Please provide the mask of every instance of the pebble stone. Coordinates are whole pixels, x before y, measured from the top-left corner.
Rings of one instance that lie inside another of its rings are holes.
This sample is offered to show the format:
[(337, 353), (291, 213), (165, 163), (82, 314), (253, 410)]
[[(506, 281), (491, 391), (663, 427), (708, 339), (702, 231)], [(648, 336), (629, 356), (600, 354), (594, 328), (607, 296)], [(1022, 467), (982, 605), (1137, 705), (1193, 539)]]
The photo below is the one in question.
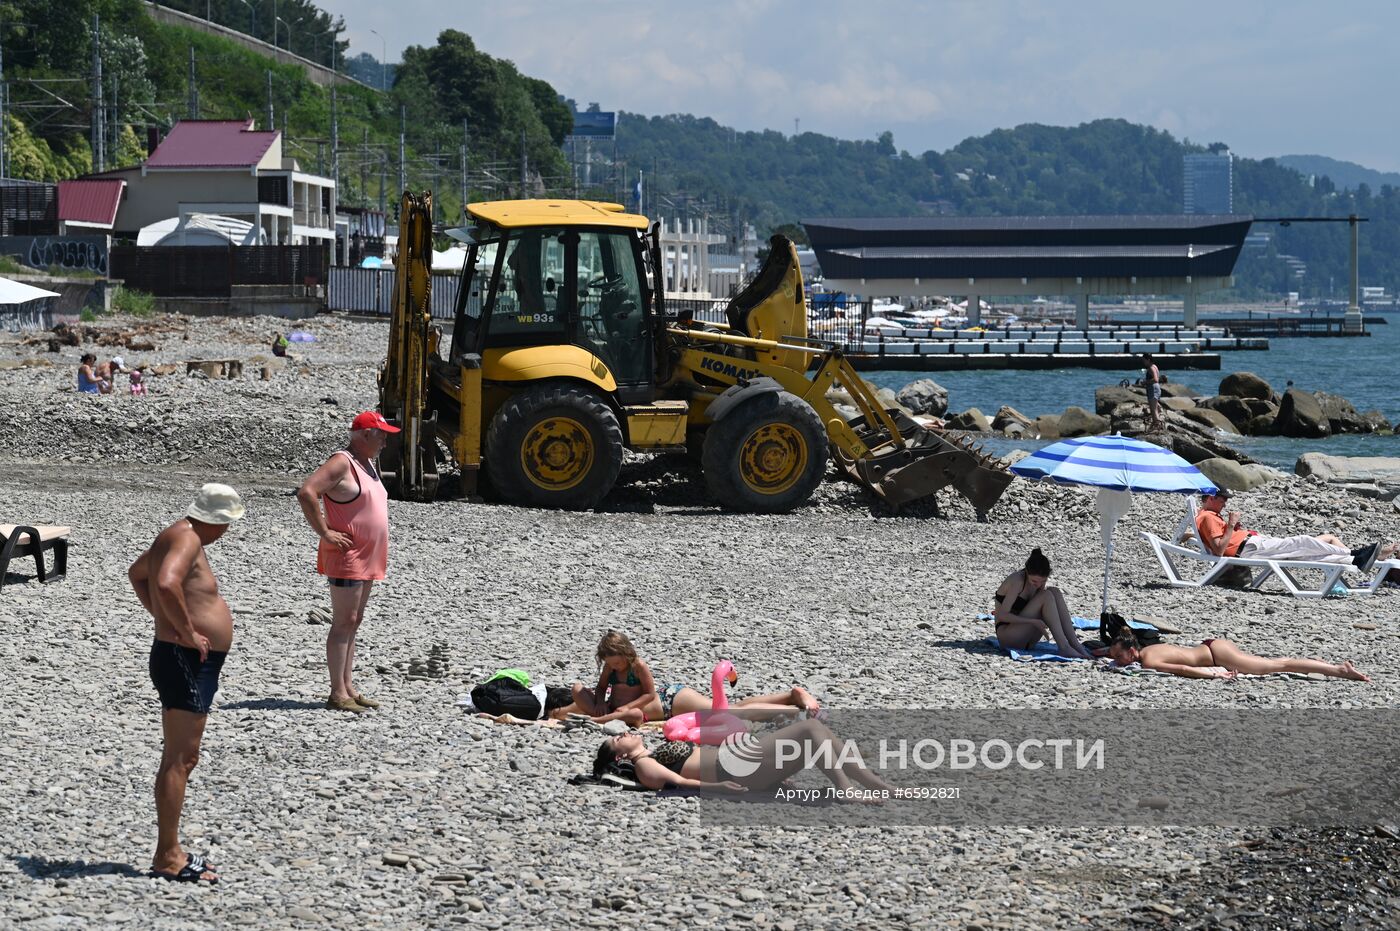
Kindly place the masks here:
[[(358, 642), (357, 686), (385, 706), (353, 717), (324, 710), (327, 591), (315, 572), (315, 542), (292, 496), (299, 481), (344, 442), (350, 417), (374, 403), (384, 324), (327, 316), (292, 324), (271, 318), (103, 320), (100, 330), (144, 327), (156, 350), (124, 353), (129, 363), (172, 364), (199, 357), (244, 359), (243, 379), (151, 377), (149, 397), (83, 397), (71, 388), (82, 346), (53, 353), (0, 333), (0, 360), (50, 362), (0, 370), (0, 495), (4, 519), (72, 526), (69, 579), (42, 587), (17, 560), (0, 600), (0, 924), (26, 928), (284, 926), (293, 921), (370, 929), (413, 927), (880, 928), (1260, 927), (1255, 916), (1281, 916), (1279, 926), (1327, 926), (1331, 915), (1382, 928), (1399, 896), (1396, 832), (1171, 827), (1047, 828), (1035, 824), (841, 829), (825, 824), (715, 826), (695, 800), (567, 785), (590, 765), (602, 734), (495, 725), (464, 715), (455, 699), (497, 668), (519, 666), (550, 685), (596, 681), (593, 648), (609, 626), (626, 631), (661, 680), (705, 684), (717, 658), (733, 660), (745, 695), (805, 684), (831, 708), (1392, 708), (1400, 703), (1400, 600), (1395, 593), (1307, 602), (1276, 594), (1166, 588), (1139, 528), (1167, 534), (1182, 512), (1179, 498), (1139, 495), (1117, 533), (1111, 603), (1175, 623), (1182, 639), (1229, 636), (1256, 652), (1353, 658), (1375, 683), (1275, 679), (1220, 683), (1115, 676), (1074, 664), (1018, 664), (980, 650), (992, 590), (1039, 544), (1075, 611), (1094, 613), (1104, 564), (1092, 491), (1015, 482), (984, 524), (952, 493), (894, 515), (854, 485), (830, 481), (804, 510), (780, 516), (728, 515), (707, 502), (701, 477), (682, 457), (629, 457), (616, 489), (596, 512), (556, 513), (459, 501), (391, 502), (391, 577), (375, 590)], [(217, 864), (225, 879), (215, 891), (146, 878), (154, 831), (150, 785), (161, 753), (158, 709), (146, 669), (152, 623), (125, 583), (128, 563), (212, 479), (233, 484), (246, 498), (249, 515), (207, 552), (236, 618), (236, 635), (187, 800), (182, 841)], [(1348, 508), (1345, 539), (1400, 539), (1397, 509), (1289, 477), (1233, 499), (1249, 523), (1279, 534), (1330, 531)], [(258, 377), (268, 341), (275, 329), (309, 331), (318, 341), (293, 345), (302, 358)]]

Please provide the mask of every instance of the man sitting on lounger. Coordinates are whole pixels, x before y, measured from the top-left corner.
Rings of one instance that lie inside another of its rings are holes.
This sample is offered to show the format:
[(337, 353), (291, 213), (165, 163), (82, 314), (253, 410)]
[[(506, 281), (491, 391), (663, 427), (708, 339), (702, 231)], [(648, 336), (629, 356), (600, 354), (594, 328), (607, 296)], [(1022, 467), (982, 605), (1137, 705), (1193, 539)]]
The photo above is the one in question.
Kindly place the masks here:
[(1222, 488), (1213, 494), (1203, 495), (1201, 509), (1196, 518), (1196, 530), (1204, 546), (1214, 555), (1255, 559), (1294, 560), (1354, 565), (1363, 572), (1369, 571), (1378, 558), (1389, 559), (1399, 548), (1395, 543), (1383, 546), (1377, 542), (1351, 550), (1334, 534), (1301, 535), (1279, 538), (1243, 528), (1238, 510), (1222, 517), (1222, 511), (1230, 497), (1230, 492)]

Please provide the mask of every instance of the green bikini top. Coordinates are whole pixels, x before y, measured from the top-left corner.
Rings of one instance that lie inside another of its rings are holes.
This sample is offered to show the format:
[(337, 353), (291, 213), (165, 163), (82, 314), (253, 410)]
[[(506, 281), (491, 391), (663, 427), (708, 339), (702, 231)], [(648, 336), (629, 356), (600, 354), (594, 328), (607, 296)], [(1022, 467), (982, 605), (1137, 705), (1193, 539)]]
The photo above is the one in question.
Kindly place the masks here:
[[(640, 681), (633, 671), (631, 666), (629, 666), (627, 672), (626, 686), (631, 687), (637, 687), (641, 685)], [(608, 681), (610, 685), (619, 685), (618, 671), (612, 670)]]

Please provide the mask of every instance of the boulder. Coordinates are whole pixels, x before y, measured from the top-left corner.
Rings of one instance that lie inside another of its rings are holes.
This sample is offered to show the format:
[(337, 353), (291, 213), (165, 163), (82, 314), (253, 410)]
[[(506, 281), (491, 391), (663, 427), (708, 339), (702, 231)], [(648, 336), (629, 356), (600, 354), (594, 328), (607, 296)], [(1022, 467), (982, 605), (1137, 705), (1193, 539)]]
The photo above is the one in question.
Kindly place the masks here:
[(1230, 419), (1220, 412), (1210, 408), (1195, 407), (1180, 412), (1183, 417), (1207, 427), (1211, 429), (1238, 435), (1240, 431)]
[(1375, 409), (1361, 413), (1360, 416), (1367, 421), (1369, 429), (1367, 432), (1386, 433), (1391, 433), (1393, 429), (1392, 425), (1380, 411)]
[(1267, 400), (1271, 398), (1274, 393), (1268, 382), (1254, 373), (1248, 372), (1237, 372), (1226, 376), (1221, 381), (1218, 390), (1218, 395)]
[(1316, 397), (1310, 393), (1297, 388), (1289, 388), (1284, 392), (1275, 421), (1275, 429), (1281, 435), (1300, 438), (1324, 438), (1331, 435), (1331, 426)]
[(1033, 424), (1034, 430), (1040, 439), (1060, 439), (1059, 425), (1060, 419), (1057, 415), (1041, 415), (1036, 418)]
[(1197, 401), (1197, 410), (1214, 410), (1230, 421), (1240, 431), (1256, 415), (1244, 400), (1233, 396), (1221, 395)]
[(999, 429), (1002, 434), (1008, 438), (1015, 439), (1020, 439), (1034, 436), (1033, 432), (1033, 428), (1029, 425), (1014, 421), (1008, 421), (1002, 427), (996, 428), (994, 424), (994, 429)]
[(948, 390), (930, 379), (921, 379), (906, 385), (900, 389), (896, 396), (899, 403), (913, 413), (924, 413), (941, 418), (948, 410)]
[(1162, 396), (1164, 399), (1171, 398), (1189, 398), (1194, 399), (1196, 396), (1192, 389), (1182, 383), (1172, 382), (1163, 379), (1161, 382)]
[(1276, 435), (1276, 416), (1266, 414), (1250, 418), (1245, 424), (1241, 432), (1246, 435), (1253, 436), (1267, 436)]
[(1317, 391), (1313, 394), (1327, 419), (1332, 433), (1367, 433), (1372, 432), (1371, 424), (1361, 416), (1347, 399), (1341, 396), (1322, 391)]
[(992, 432), (992, 424), (980, 410), (974, 407), (955, 415), (947, 420), (945, 425), (947, 429), (986, 433)]
[(1283, 475), (1277, 471), (1258, 464), (1245, 465), (1228, 459), (1216, 457), (1195, 462), (1196, 467), (1218, 487), (1223, 487), (1233, 492), (1251, 491)]
[(1106, 416), (1118, 406), (1124, 404), (1145, 405), (1147, 401), (1145, 393), (1142, 389), (1114, 385), (1097, 388), (1095, 392), (1095, 412), (1102, 416)]
[(1069, 406), (1059, 419), (1059, 433), (1061, 437), (1075, 437), (1096, 435), (1106, 433), (1109, 429), (1110, 423), (1107, 418), (1090, 412), (1077, 406)]
[(1314, 476), (1325, 482), (1337, 484), (1370, 483), (1383, 486), (1400, 487), (1400, 457), (1345, 457), (1316, 453), (1305, 453), (1295, 463), (1295, 474), (1304, 477)]
[(1004, 432), (1007, 426), (1014, 424), (1019, 425), (1029, 431), (1033, 424), (1032, 420), (1012, 407), (1003, 405), (997, 412), (992, 421), (993, 430)]
[(1182, 411), (1193, 409), (1196, 405), (1194, 399), (1187, 396), (1176, 396), (1172, 397), (1163, 397), (1160, 402), (1162, 407), (1169, 410)]
[(901, 406), (895, 393), (892, 389), (886, 388), (877, 388), (870, 386), (878, 401), (882, 405), (887, 409)]

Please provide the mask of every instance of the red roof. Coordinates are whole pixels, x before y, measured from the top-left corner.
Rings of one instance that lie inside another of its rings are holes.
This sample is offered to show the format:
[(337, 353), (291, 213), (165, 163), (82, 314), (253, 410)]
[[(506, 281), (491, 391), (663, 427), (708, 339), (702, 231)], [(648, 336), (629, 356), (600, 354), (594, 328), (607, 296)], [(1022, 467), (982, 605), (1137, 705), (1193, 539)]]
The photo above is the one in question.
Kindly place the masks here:
[(278, 132), (253, 130), (254, 120), (235, 121), (184, 120), (177, 123), (145, 162), (146, 168), (252, 168), (261, 160), (278, 136)]
[(126, 181), (117, 179), (104, 180), (71, 180), (58, 182), (58, 220), (66, 222), (78, 222), (96, 224), (109, 227), (114, 224), (119, 204)]

